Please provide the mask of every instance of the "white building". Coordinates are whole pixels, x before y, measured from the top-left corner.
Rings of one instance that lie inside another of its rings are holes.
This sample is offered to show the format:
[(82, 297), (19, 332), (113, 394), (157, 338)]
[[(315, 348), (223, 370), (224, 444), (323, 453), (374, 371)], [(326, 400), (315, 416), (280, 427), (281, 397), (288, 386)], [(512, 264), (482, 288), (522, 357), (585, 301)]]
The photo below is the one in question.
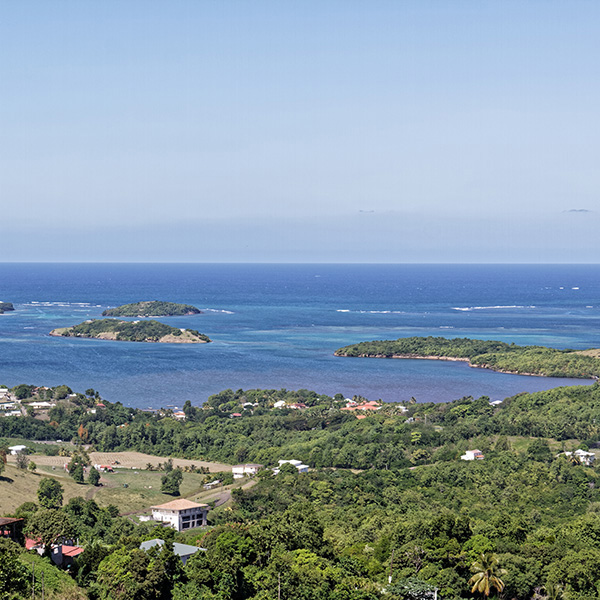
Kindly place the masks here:
[(8, 448), (8, 451), (9, 449), (11, 455), (16, 455), (26, 450), (28, 446), (22, 445), (16, 445)]
[(274, 403), (274, 408), (278, 408), (279, 409), (286, 407), (286, 402), (283, 400), (281, 400)]
[(579, 449), (572, 452), (564, 452), (565, 456), (569, 457), (575, 455), (578, 459), (581, 465), (592, 466), (596, 458), (594, 453), (586, 451)]
[(463, 455), (460, 456), (461, 460), (471, 461), (476, 460), (481, 460), (485, 459), (483, 453), (479, 450), (469, 450)]
[[(299, 473), (304, 473), (308, 472), (309, 466), (302, 463), (302, 461), (296, 460), (279, 460), (279, 469), (283, 464), (288, 463), (292, 465), (297, 469)], [(280, 472), (277, 468), (276, 473)]]
[(236, 465), (232, 467), (232, 471), (234, 479), (239, 479), (245, 476), (255, 476), (259, 470), (263, 468), (263, 465), (259, 464), (245, 464), (241, 465)]
[(208, 505), (204, 504), (199, 504), (186, 499), (179, 499), (164, 504), (152, 507), (152, 516), (154, 520), (167, 523), (178, 531), (182, 531), (196, 527), (206, 526), (207, 522), (206, 520), (208, 509)]
[(52, 403), (45, 401), (36, 401), (28, 404), (25, 406), (29, 406), (34, 409), (48, 409), (53, 407), (56, 406), (56, 403)]

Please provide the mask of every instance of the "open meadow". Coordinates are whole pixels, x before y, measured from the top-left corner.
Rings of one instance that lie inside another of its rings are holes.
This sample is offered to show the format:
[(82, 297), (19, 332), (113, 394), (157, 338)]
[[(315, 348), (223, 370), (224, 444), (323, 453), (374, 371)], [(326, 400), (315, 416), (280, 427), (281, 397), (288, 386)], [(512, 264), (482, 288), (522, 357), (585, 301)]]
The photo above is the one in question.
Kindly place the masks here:
[[(80, 496), (94, 500), (103, 506), (113, 504), (117, 506), (121, 514), (148, 512), (151, 506), (171, 501), (174, 497), (160, 492), (161, 482), (164, 472), (145, 470), (149, 463), (155, 468), (167, 459), (135, 452), (112, 452), (108, 453), (92, 452), (90, 458), (93, 464), (111, 465), (115, 472), (101, 474), (100, 485), (96, 487), (89, 485), (75, 483), (65, 470), (64, 466), (69, 461), (69, 457), (31, 455), (30, 459), (37, 465), (35, 474), (15, 467), (15, 456), (9, 456), (6, 468), (0, 479), (0, 514), (10, 514), (21, 504), (28, 501), (37, 502), (37, 491), (41, 478), (45, 476), (57, 479), (64, 488), (64, 503), (73, 497)], [(229, 500), (231, 489), (247, 483), (243, 480), (230, 486), (220, 486), (211, 490), (204, 490), (203, 485), (207, 477), (205, 474), (184, 472), (180, 490), (182, 497), (203, 503), (215, 503), (220, 506)], [(173, 459), (173, 466), (183, 468), (192, 466), (209, 468), (211, 473), (232, 471), (230, 465), (180, 459)]]

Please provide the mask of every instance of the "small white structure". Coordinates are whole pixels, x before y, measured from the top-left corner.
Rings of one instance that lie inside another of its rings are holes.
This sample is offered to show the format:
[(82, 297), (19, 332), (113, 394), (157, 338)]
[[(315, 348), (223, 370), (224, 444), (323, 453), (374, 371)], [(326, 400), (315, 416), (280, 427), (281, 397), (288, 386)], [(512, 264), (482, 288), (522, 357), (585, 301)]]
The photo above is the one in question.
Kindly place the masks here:
[(276, 408), (280, 409), (286, 407), (286, 402), (282, 400), (281, 400), (274, 403), (274, 408)]
[[(302, 463), (302, 461), (296, 460), (279, 460), (279, 467), (280, 469), (283, 464), (288, 463), (292, 465), (297, 469), (299, 473), (304, 473), (308, 472), (309, 466)], [(279, 469), (276, 469), (276, 475), (279, 471)]]
[(199, 504), (186, 499), (179, 499), (164, 504), (151, 507), (153, 519), (168, 524), (179, 531), (207, 525), (206, 519), (208, 510), (208, 505), (204, 504)]
[(16, 445), (8, 448), (8, 451), (9, 449), (11, 455), (16, 455), (26, 450), (28, 448), (24, 445)]
[(13, 416), (18, 417), (22, 416), (21, 412), (18, 410), (13, 410), (8, 412), (7, 412), (3, 415), (6, 416)]
[(245, 476), (255, 476), (259, 470), (263, 468), (263, 465), (259, 464), (245, 464), (241, 465), (236, 465), (232, 467), (232, 471), (234, 479), (239, 479)]
[(8, 396), (9, 392), (8, 388), (0, 388), (0, 397), (4, 397)]
[(484, 456), (482, 452), (481, 451), (476, 449), (477, 450), (469, 450), (463, 455), (460, 456), (461, 460), (471, 461), (476, 460), (483, 460)]
[(581, 465), (588, 466), (592, 466), (596, 458), (594, 453), (586, 451), (579, 449), (572, 452), (564, 452), (564, 455), (568, 457), (575, 455), (579, 461)]
[(35, 409), (47, 409), (56, 406), (56, 404), (45, 401), (36, 401), (28, 404), (25, 406), (29, 406)]

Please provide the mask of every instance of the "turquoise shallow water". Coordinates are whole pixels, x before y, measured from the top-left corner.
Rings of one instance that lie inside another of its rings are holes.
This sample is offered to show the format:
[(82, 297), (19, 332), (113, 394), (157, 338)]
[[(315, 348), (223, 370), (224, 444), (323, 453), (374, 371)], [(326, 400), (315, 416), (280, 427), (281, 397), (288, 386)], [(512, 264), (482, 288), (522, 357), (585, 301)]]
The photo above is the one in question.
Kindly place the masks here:
[[(334, 349), (360, 340), (389, 339), (411, 335), (442, 335), (448, 337), (469, 337), (577, 348), (600, 347), (600, 267), (595, 265), (564, 266), (502, 265), (322, 265), (106, 264), (0, 264), (0, 300), (15, 302), (16, 312), (0, 315), (0, 383), (67, 384), (80, 392), (92, 386), (108, 399), (139, 407), (181, 405), (188, 399), (199, 405), (211, 394), (226, 388), (308, 388), (323, 393), (361, 394), (371, 399), (402, 402), (413, 396), (420, 401), (446, 401), (466, 395), (487, 395), (496, 400), (516, 393), (587, 382), (501, 374), (470, 368), (463, 363), (335, 358)], [(209, 335), (215, 342), (207, 345), (166, 345), (51, 338), (49, 330), (99, 316), (106, 307), (146, 299), (160, 299), (193, 304), (205, 311), (203, 315), (164, 319), (170, 325), (195, 328)]]

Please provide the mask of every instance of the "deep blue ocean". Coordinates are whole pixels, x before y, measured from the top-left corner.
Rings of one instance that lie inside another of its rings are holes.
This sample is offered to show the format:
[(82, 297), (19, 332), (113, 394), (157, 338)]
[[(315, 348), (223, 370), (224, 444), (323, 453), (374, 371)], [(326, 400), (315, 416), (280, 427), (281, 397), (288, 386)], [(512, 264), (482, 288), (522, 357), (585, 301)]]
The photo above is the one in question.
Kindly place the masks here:
[[(359, 341), (414, 336), (468, 337), (578, 349), (600, 346), (600, 265), (375, 265), (187, 264), (0, 264), (0, 300), (14, 302), (16, 311), (0, 315), (0, 384), (68, 385), (76, 391), (97, 388), (105, 399), (141, 408), (203, 403), (209, 395), (227, 388), (305, 388), (328, 394), (360, 395), (386, 401), (447, 401), (469, 395), (502, 399), (519, 392), (583, 383), (573, 380), (508, 375), (470, 368), (466, 364), (436, 361), (335, 358), (332, 354), (338, 347)], [(156, 299), (192, 304), (205, 311), (201, 316), (162, 318), (169, 325), (196, 329), (210, 336), (214, 343), (198, 345), (151, 344), (48, 337), (50, 330), (99, 316), (105, 308), (135, 301)]]

